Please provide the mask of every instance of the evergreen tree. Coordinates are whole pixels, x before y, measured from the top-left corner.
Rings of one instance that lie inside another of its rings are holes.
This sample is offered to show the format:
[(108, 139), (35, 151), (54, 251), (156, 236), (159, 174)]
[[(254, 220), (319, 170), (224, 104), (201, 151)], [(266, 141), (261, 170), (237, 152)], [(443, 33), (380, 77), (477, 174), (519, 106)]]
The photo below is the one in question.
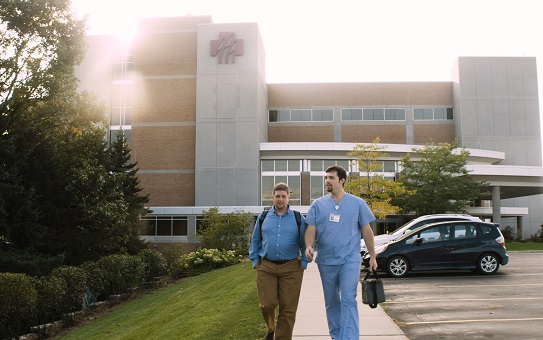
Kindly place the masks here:
[(130, 149), (124, 131), (120, 130), (116, 137), (116, 139), (111, 145), (108, 151), (110, 159), (110, 171), (116, 175), (117, 179), (121, 183), (124, 200), (127, 204), (128, 208), (128, 214), (126, 222), (128, 223), (128, 231), (132, 241), (127, 244), (130, 251), (134, 252), (141, 248), (142, 244), (139, 240), (140, 230), (146, 227), (146, 223), (141, 221), (140, 217), (152, 212), (144, 206), (149, 202), (149, 194), (143, 195), (141, 193), (140, 181), (137, 176), (138, 168), (137, 163), (132, 163), (130, 159)]

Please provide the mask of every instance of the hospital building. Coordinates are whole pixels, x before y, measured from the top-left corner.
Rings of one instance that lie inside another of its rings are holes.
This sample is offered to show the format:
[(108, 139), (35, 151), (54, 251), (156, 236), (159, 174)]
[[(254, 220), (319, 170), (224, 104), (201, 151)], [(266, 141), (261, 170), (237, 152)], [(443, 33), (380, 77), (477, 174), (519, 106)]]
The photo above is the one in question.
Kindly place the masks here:
[[(382, 175), (393, 180), (399, 171), (399, 162), (407, 153), (428, 143), (457, 142), (470, 153), (467, 168), (476, 179), (486, 181), (491, 185), (492, 200), (478, 202), (467, 210), (472, 215), (510, 227), (523, 239), (539, 232), (543, 223), (543, 171), (536, 57), (494, 57), (460, 56), (451, 68), (451, 81), (315, 83), (265, 83), (265, 48), (256, 23), (214, 23), (210, 16), (144, 18), (140, 23), (138, 36), (128, 44), (112, 36), (88, 36), (86, 57), (77, 70), (81, 88), (93, 92), (106, 104), (110, 121), (108, 136), (112, 141), (121, 129), (129, 139), (132, 161), (137, 163), (143, 194), (149, 194), (151, 214), (143, 217), (149, 225), (141, 237), (158, 246), (180, 243), (188, 249), (199, 244), (194, 236), (202, 218), (202, 212), (214, 207), (225, 213), (241, 211), (256, 215), (271, 204), (271, 189), (276, 182), (286, 182), (292, 190), (290, 205), (305, 214), (313, 201), (326, 193), (323, 177), (326, 166), (336, 164), (344, 166), (350, 174), (360, 174), (359, 170), (347, 153), (357, 145), (379, 138), (388, 156), (382, 159)], [(400, 227), (400, 218), (393, 216), (374, 225), (377, 235)], [(329, 63), (341, 63), (340, 58)]]

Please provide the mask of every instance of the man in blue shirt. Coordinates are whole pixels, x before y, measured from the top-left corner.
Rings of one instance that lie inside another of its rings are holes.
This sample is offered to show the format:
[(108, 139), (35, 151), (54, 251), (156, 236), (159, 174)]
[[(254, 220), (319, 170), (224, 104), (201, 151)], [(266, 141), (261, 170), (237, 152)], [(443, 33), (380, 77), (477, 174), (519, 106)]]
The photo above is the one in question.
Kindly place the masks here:
[(371, 257), (369, 265), (369, 271), (377, 270), (375, 256), (373, 232), (369, 224), (376, 219), (365, 201), (344, 191), (344, 185), (347, 174), (345, 169), (340, 166), (331, 166), (326, 169), (325, 182), (328, 194), (314, 201), (311, 206), (306, 217), (307, 229), (305, 236), (306, 250), (305, 254), (308, 261), (312, 260), (315, 252), (313, 246), (316, 240), (317, 253), (315, 260), (318, 266), (323, 288), (329, 332), (331, 337), (336, 340), (359, 339), (359, 318), (356, 298), (361, 266), (360, 243), (361, 236), (363, 236)]
[[(286, 183), (278, 183), (273, 187), (272, 195), (274, 206), (269, 210), (261, 226), (259, 215), (253, 232), (249, 254), (253, 266), (256, 270), (257, 291), (260, 302), (259, 306), (267, 326), (266, 340), (273, 340), (275, 335), (275, 340), (291, 340), (292, 336), (299, 299), (304, 271), (307, 267), (308, 260), (303, 256), (305, 249), (304, 236), (306, 228), (305, 219), (300, 215), (302, 225), (298, 226), (294, 212), (289, 206), (290, 190)], [(275, 310), (279, 305), (279, 314), (275, 325)]]

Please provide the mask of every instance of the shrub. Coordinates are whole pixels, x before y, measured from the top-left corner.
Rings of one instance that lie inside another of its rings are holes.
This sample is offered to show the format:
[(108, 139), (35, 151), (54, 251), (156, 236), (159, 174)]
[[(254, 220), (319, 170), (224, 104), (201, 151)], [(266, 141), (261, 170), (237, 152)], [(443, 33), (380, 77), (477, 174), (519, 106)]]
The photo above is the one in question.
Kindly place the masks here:
[(248, 253), (249, 243), (249, 238), (252, 230), (251, 230), (254, 220), (251, 214), (240, 211), (234, 213), (220, 214), (217, 208), (212, 208), (208, 211), (204, 211), (203, 214), (202, 228), (196, 236), (202, 243), (204, 247), (211, 249), (228, 250), (233, 250), (239, 255)]
[(65, 282), (66, 286), (66, 291), (63, 297), (63, 312), (67, 313), (76, 311), (81, 309), (83, 299), (87, 286), (87, 276), (85, 271), (81, 268), (73, 266), (63, 266), (54, 269), (51, 273), (50, 277), (57, 277)]
[(49, 276), (38, 279), (36, 284), (38, 293), (37, 315), (38, 323), (42, 324), (58, 320), (62, 315), (64, 307), (64, 296), (66, 295), (67, 285), (65, 280), (58, 276)]
[(509, 241), (513, 241), (515, 240), (515, 236), (513, 231), (511, 227), (510, 226), (506, 226), (505, 229), (501, 230), (502, 233), (505, 239), (505, 240)]
[(243, 256), (239, 255), (236, 255), (235, 251), (231, 250), (222, 251), (217, 249), (212, 249), (200, 248), (196, 251), (182, 256), (174, 263), (174, 270), (172, 274), (175, 277), (187, 277), (196, 275), (216, 269), (226, 267), (240, 262)]
[(17, 273), (0, 273), (0, 339), (7, 339), (15, 338), (20, 334), (25, 333), (29, 328), (34, 320), (33, 314), (36, 309), (38, 298), (35, 283), (31, 277), (25, 274)]
[(142, 261), (144, 263), (145, 267), (144, 279), (149, 282), (153, 280), (153, 278), (162, 276), (166, 274), (166, 261), (162, 254), (156, 250), (150, 249), (145, 249), (139, 253), (138, 256)]
[(170, 275), (173, 273), (175, 263), (183, 253), (183, 251), (181, 247), (173, 245), (171, 245), (163, 249), (162, 254), (166, 262), (166, 264), (167, 270)]
[(65, 258), (63, 254), (54, 256), (50, 256), (39, 254), (34, 254), (24, 250), (19, 250), (9, 246), (3, 245), (0, 249), (0, 272), (24, 273), (30, 276), (41, 276), (48, 275), (52, 269), (62, 265)]
[(536, 232), (536, 234), (532, 235), (529, 240), (529, 241), (534, 242), (543, 242), (543, 225), (539, 226), (541, 227), (540, 231)]
[(110, 255), (102, 258), (97, 262), (104, 272), (107, 283), (107, 294), (110, 295), (121, 294), (125, 293), (130, 289), (138, 287), (143, 283), (145, 272), (145, 264), (138, 256), (115, 254), (117, 255)]
[(106, 300), (108, 297), (108, 291), (109, 285), (106, 272), (104, 268), (100, 266), (99, 262), (90, 261), (82, 264), (81, 267), (86, 273), (87, 279), (87, 289), (85, 293), (84, 302), (84, 308), (88, 308), (92, 305), (98, 300)]

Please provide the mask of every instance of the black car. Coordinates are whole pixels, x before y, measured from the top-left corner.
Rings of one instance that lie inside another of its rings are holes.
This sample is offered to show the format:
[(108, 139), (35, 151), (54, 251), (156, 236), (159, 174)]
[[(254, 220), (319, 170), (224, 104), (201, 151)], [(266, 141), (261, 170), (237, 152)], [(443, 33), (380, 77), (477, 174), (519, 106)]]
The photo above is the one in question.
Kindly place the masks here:
[[(455, 269), (475, 269), (482, 274), (493, 274), (497, 272), (500, 265), (506, 265), (508, 261), (505, 245), (505, 240), (497, 224), (491, 223), (459, 220), (429, 224), (414, 230), (389, 243), (383, 244), (375, 247), (378, 270), (385, 270), (390, 276), (398, 278), (405, 276), (408, 272), (413, 271)], [(363, 257), (363, 264), (368, 268), (369, 260), (369, 253)]]

